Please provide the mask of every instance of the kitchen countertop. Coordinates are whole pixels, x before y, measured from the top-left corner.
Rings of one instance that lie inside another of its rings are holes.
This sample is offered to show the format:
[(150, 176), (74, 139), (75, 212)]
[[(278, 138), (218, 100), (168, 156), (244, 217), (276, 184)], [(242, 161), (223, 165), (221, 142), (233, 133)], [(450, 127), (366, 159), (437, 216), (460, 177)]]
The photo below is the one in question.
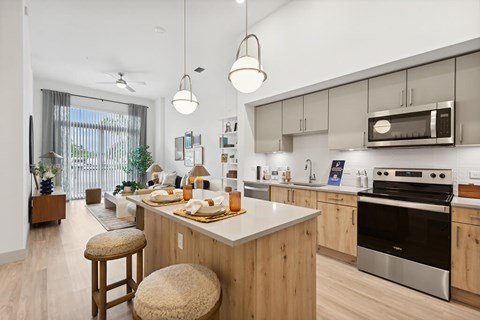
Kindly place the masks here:
[[(315, 218), (320, 215), (320, 211), (315, 209), (310, 209), (250, 198), (241, 196), (242, 208), (247, 209), (246, 213), (234, 217), (219, 221), (208, 223), (203, 223), (178, 216), (173, 213), (176, 209), (182, 208), (184, 204), (159, 207), (152, 207), (141, 201), (146, 195), (138, 195), (136, 196), (126, 196), (128, 200), (150, 211), (173, 220), (201, 233), (232, 247), (237, 246), (287, 228), (302, 222)], [(225, 195), (224, 205), (228, 205), (228, 194), (221, 192), (215, 192), (207, 190), (194, 190), (194, 198), (202, 199), (215, 197), (219, 195)]]
[(369, 188), (362, 188), (350, 186), (331, 186), (327, 185), (319, 187), (303, 186), (299, 185), (295, 185), (291, 183), (283, 183), (275, 181), (269, 180), (244, 180), (244, 182), (249, 183), (254, 183), (273, 186), (298, 189), (318, 191), (329, 192), (333, 192), (340, 193), (357, 195), (358, 192), (363, 191)]
[(462, 207), (476, 209), (480, 209), (480, 199), (468, 198), (463, 197), (455, 196), (452, 201), (451, 204), (452, 207)]

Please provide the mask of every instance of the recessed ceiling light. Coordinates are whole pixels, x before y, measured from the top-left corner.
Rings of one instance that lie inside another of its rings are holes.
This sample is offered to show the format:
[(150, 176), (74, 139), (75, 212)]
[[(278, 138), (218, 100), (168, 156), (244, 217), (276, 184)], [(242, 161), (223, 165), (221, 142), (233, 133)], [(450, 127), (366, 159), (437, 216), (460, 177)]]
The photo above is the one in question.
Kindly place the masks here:
[(158, 26), (154, 27), (154, 32), (162, 34), (165, 33), (166, 30), (162, 27), (161, 26)]
[(198, 68), (194, 69), (194, 71), (200, 73), (204, 71), (205, 69), (201, 67), (196, 67)]
[(236, 0), (236, 2), (240, 4), (243, 3), (244, 3), (245, 0)]

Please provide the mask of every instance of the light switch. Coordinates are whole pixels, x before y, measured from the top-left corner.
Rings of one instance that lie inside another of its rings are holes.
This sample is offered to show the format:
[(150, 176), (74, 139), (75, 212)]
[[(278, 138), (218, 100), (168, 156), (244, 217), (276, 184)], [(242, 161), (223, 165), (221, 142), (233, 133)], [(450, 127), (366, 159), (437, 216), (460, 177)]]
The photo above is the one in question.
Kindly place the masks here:
[(183, 243), (184, 237), (183, 239), (183, 234), (179, 233), (177, 235), (177, 245), (179, 249), (183, 250)]
[(480, 179), (480, 171), (470, 171), (470, 179)]

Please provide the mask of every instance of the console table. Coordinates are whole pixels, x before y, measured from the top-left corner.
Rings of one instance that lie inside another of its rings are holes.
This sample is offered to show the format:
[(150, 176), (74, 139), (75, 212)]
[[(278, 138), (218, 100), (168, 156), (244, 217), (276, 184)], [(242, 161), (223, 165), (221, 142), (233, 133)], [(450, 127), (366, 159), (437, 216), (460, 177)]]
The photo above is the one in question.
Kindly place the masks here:
[(61, 187), (55, 187), (53, 193), (48, 195), (42, 195), (39, 190), (34, 190), (31, 203), (32, 207), (31, 220), (30, 218), (31, 223), (39, 223), (44, 222), (53, 221), (57, 220), (59, 225), (62, 219), (65, 219), (66, 215), (66, 194)]

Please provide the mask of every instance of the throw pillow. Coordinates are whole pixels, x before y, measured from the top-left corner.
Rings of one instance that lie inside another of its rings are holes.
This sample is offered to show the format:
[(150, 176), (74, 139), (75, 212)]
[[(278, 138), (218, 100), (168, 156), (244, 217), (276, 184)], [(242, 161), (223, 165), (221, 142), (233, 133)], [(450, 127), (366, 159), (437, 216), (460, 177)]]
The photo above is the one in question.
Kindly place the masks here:
[(176, 171), (174, 171), (170, 173), (165, 173), (165, 174), (163, 178), (162, 185), (167, 185), (174, 186), (175, 184), (175, 179), (177, 174)]

